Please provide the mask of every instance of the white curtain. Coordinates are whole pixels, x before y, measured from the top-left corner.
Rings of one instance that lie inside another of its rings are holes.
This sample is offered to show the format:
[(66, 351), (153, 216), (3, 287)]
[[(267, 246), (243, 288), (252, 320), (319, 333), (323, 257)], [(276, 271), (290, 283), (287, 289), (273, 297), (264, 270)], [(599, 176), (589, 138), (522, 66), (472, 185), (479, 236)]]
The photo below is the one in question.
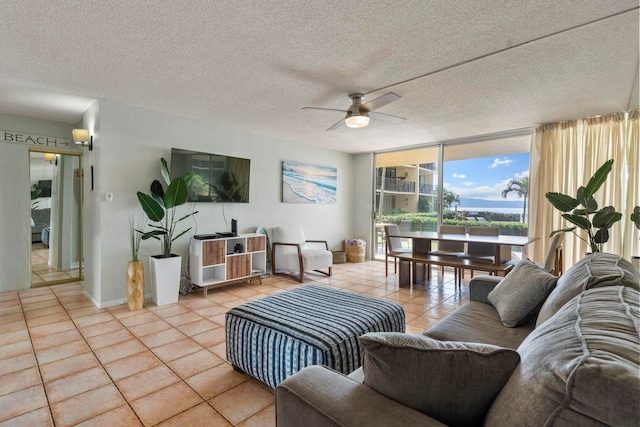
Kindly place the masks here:
[[(577, 188), (586, 185), (593, 174), (607, 159), (614, 159), (613, 168), (606, 181), (594, 196), (598, 202), (599, 207), (612, 206), (624, 216), (610, 231), (609, 241), (602, 247), (602, 251), (619, 254), (628, 259), (640, 255), (640, 248), (638, 232), (630, 220), (632, 208), (640, 203), (640, 176), (639, 161), (640, 115), (637, 110), (629, 113), (619, 113), (560, 123), (542, 125), (534, 132), (531, 146), (529, 235), (541, 238), (529, 249), (528, 256), (536, 260), (545, 259), (550, 241), (549, 235), (551, 231), (571, 226), (545, 198), (546, 192), (559, 192), (575, 197)], [(566, 233), (564, 244), (564, 270), (572, 265), (589, 250), (588, 245), (571, 233)], [(583, 237), (587, 237), (582, 230), (576, 230)]]

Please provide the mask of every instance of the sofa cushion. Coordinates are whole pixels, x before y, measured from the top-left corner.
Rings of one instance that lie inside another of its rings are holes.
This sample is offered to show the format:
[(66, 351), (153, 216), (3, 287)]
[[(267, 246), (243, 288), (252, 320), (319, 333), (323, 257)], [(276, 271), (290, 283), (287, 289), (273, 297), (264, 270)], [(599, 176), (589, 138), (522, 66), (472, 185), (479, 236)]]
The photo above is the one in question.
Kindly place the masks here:
[(413, 335), (398, 333), (369, 333), (360, 337), (360, 342), (365, 350), (363, 362), (364, 384), (384, 395), (409, 407), (424, 413), (448, 425), (457, 426), (481, 425), (488, 408), (519, 362), (519, 356), (516, 351), (483, 344), (440, 341), (421, 335)]
[(360, 367), (354, 371), (349, 374), (348, 375), (349, 378), (359, 383), (364, 383), (364, 373), (362, 367)]
[(559, 278), (556, 286), (544, 303), (537, 318), (536, 328), (550, 318), (566, 303), (585, 290), (593, 288), (611, 286), (628, 286), (640, 291), (640, 284), (638, 274), (630, 262), (615, 254), (603, 253), (596, 253), (587, 256), (572, 266)]
[(535, 317), (531, 317), (516, 328), (505, 328), (495, 308), (488, 303), (469, 301), (422, 333), (426, 336), (443, 341), (457, 341), (481, 343), (516, 349), (534, 328)]
[(486, 426), (529, 425), (535, 419), (537, 425), (578, 425), (582, 426), (609, 425), (638, 425), (640, 421), (640, 338), (638, 332), (638, 318), (640, 314), (640, 291), (624, 286), (613, 286), (588, 290), (577, 296), (564, 306), (550, 319), (532, 332), (517, 350), (521, 356), (521, 362), (494, 402), (487, 416)]
[[(446, 427), (445, 425), (428, 416), (388, 398), (370, 388), (324, 366), (314, 365), (305, 368), (279, 384), (275, 391), (277, 427), (343, 427), (347, 426), (388, 427), (405, 427), (410, 426), (433, 427)], [(194, 422), (188, 425), (209, 426), (216, 423), (203, 420), (199, 423)], [(255, 425), (275, 425), (264, 421), (255, 423)]]
[(545, 299), (556, 284), (558, 278), (544, 270), (528, 259), (522, 259), (515, 267), (488, 295), (488, 299), (496, 309), (503, 324), (508, 327), (515, 327), (527, 318)]
[(41, 209), (31, 210), (31, 217), (34, 225), (42, 227), (50, 225), (50, 208), (45, 208)]

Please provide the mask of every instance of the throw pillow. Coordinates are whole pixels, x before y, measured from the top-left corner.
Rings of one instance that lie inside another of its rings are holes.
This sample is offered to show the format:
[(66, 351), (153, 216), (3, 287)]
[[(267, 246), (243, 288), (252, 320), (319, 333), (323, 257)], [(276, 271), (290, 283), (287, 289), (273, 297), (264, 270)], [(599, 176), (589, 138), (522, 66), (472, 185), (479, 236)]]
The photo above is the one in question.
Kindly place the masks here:
[(403, 404), (428, 415), (448, 425), (455, 426), (481, 425), (488, 408), (519, 362), (519, 354), (514, 350), (483, 344), (446, 341), (440, 341), (421, 335), (413, 335), (390, 332), (366, 333), (358, 339), (364, 349), (363, 366), (364, 384), (384, 395)]
[(488, 299), (496, 309), (503, 324), (508, 327), (515, 327), (521, 322), (537, 307), (543, 302), (556, 285), (557, 277), (544, 270), (528, 259), (522, 259), (514, 268), (488, 295)]

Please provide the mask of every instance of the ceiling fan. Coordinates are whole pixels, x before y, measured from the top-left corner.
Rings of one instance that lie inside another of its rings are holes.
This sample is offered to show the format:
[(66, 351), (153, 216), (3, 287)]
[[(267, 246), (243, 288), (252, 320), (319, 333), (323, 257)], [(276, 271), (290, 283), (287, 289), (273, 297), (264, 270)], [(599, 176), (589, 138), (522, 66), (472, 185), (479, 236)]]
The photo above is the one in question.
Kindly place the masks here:
[(307, 109), (331, 111), (346, 113), (345, 117), (327, 129), (327, 131), (335, 130), (344, 124), (348, 127), (355, 128), (359, 128), (367, 126), (370, 118), (394, 124), (400, 124), (407, 119), (401, 117), (377, 112), (373, 111), (401, 98), (400, 96), (392, 92), (390, 92), (363, 104), (364, 95), (360, 93), (348, 95), (352, 102), (348, 110), (344, 110), (318, 107), (304, 107), (301, 109)]

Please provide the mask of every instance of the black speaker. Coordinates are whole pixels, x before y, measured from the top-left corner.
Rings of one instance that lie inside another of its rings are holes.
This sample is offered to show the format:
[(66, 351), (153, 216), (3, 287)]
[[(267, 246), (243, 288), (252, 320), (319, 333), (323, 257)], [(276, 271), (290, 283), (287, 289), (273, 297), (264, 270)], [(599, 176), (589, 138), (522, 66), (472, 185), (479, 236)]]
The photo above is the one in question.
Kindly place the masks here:
[(231, 231), (233, 235), (233, 236), (237, 236), (237, 221), (234, 219), (232, 219), (231, 222)]

